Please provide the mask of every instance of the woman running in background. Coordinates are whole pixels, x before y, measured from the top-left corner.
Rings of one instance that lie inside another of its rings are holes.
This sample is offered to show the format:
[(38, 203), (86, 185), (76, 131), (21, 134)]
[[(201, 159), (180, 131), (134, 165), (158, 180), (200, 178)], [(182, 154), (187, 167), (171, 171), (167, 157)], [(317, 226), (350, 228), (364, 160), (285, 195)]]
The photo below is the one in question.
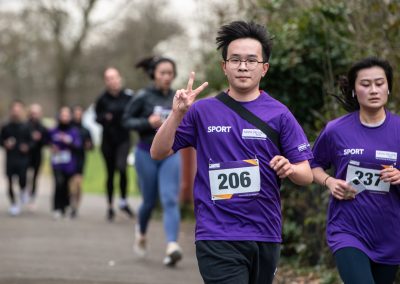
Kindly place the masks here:
[(177, 242), (179, 231), (180, 218), (179, 201), (180, 175), (180, 155), (176, 154), (160, 161), (153, 160), (150, 155), (150, 148), (157, 128), (159, 128), (170, 112), (175, 91), (171, 89), (171, 85), (176, 75), (176, 66), (174, 61), (168, 58), (160, 57), (151, 57), (140, 61), (135, 67), (143, 69), (153, 81), (151, 85), (139, 91), (126, 108), (123, 118), (123, 124), (126, 128), (137, 131), (140, 137), (135, 156), (135, 165), (143, 200), (139, 210), (139, 225), (136, 231), (134, 248), (136, 253), (143, 256), (146, 252), (147, 241), (146, 236), (149, 221), (159, 195), (163, 211), (163, 221), (167, 245), (164, 265), (173, 266), (182, 258), (182, 251)]

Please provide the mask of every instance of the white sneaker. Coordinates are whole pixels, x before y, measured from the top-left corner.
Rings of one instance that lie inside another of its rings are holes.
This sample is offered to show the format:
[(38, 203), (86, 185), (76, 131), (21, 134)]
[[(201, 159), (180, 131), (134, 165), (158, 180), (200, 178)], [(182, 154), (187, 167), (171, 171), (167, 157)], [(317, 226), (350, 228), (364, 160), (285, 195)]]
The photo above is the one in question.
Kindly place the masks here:
[(135, 231), (135, 236), (133, 248), (134, 253), (138, 256), (142, 258), (143, 258), (146, 256), (147, 252), (146, 245), (147, 241), (145, 236), (140, 233), (140, 231), (139, 226), (136, 226)]
[(21, 212), (20, 206), (17, 204), (13, 204), (9, 209), (9, 214), (12, 216), (18, 216)]
[(177, 262), (179, 262), (182, 258), (183, 257), (182, 250), (177, 242), (169, 242), (167, 246), (166, 252), (166, 256), (163, 261), (163, 264), (167, 266), (171, 267), (175, 266)]
[(53, 219), (56, 220), (56, 221), (61, 219), (62, 218), (62, 214), (60, 210), (55, 210), (53, 213)]

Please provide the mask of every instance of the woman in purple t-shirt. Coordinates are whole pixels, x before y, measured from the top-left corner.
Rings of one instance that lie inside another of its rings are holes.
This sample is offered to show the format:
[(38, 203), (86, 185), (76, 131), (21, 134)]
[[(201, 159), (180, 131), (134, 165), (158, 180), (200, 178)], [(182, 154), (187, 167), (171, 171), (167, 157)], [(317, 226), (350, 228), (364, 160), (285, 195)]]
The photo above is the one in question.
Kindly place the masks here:
[[(385, 107), (392, 90), (392, 68), (388, 62), (374, 57), (369, 57), (355, 63), (350, 69), (347, 76), (340, 80), (342, 95), (337, 97), (349, 114), (343, 116), (329, 122), (316, 141), (313, 149), (314, 159), (311, 164), (315, 182), (328, 188), (331, 194), (327, 220), (327, 242), (333, 253), (340, 276), (345, 283), (380, 283), (385, 284), (393, 283), (400, 260), (400, 188), (399, 154), (400, 150), (400, 117), (388, 111)], [(325, 171), (333, 166), (334, 175), (330, 175)]]
[(53, 203), (54, 218), (58, 219), (65, 216), (66, 211), (69, 204), (69, 182), (71, 178), (77, 171), (77, 151), (81, 148), (82, 142), (80, 136), (79, 130), (71, 124), (72, 115), (70, 108), (61, 106), (58, 117), (58, 124), (56, 128), (50, 131), (49, 136), (51, 147), (51, 161), (55, 183), (55, 187)]

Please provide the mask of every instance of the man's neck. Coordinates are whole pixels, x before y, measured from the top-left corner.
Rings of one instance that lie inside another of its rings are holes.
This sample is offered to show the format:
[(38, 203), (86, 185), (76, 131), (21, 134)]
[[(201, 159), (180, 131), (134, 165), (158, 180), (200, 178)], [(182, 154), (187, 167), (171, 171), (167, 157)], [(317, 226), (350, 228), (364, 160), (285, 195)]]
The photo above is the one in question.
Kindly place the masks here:
[(228, 94), (234, 99), (237, 101), (244, 102), (249, 102), (254, 100), (258, 98), (260, 94), (258, 87), (255, 89), (250, 91), (246, 91), (242, 92), (239, 90), (235, 90), (231, 88), (228, 90)]
[(118, 96), (121, 90), (120, 89), (118, 90), (108, 90), (108, 93), (113, 96), (116, 97)]

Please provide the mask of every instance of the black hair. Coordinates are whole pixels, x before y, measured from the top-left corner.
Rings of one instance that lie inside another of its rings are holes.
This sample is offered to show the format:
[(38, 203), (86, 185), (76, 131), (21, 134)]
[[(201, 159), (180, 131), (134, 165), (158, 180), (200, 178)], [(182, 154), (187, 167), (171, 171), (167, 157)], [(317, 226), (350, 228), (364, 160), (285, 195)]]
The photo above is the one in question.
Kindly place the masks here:
[(234, 21), (226, 25), (221, 26), (221, 27), (216, 38), (217, 50), (222, 49), (222, 56), (225, 61), (227, 58), (227, 53), (229, 44), (233, 41), (237, 39), (246, 38), (251, 38), (259, 41), (262, 47), (263, 57), (263, 62), (268, 62), (270, 57), (272, 45), (272, 38), (269, 34), (267, 30), (264, 26), (257, 24), (253, 22), (238, 21)]
[(356, 96), (352, 97), (355, 92), (355, 84), (359, 71), (363, 69), (374, 67), (379, 67), (383, 69), (385, 73), (388, 84), (388, 88), (389, 92), (392, 92), (393, 76), (393, 70), (391, 66), (388, 61), (375, 57), (367, 57), (356, 62), (352, 65), (347, 74), (347, 76), (340, 76), (338, 82), (340, 90), (340, 94), (335, 96), (341, 104), (346, 111), (350, 112), (355, 111), (361, 109)]
[(142, 68), (153, 81), (155, 78), (155, 71), (159, 63), (167, 62), (171, 63), (173, 67), (174, 77), (176, 77), (177, 73), (176, 69), (176, 65), (174, 61), (172, 59), (164, 57), (152, 56), (153, 57), (148, 57), (143, 59), (136, 63), (135, 67), (138, 68)]

